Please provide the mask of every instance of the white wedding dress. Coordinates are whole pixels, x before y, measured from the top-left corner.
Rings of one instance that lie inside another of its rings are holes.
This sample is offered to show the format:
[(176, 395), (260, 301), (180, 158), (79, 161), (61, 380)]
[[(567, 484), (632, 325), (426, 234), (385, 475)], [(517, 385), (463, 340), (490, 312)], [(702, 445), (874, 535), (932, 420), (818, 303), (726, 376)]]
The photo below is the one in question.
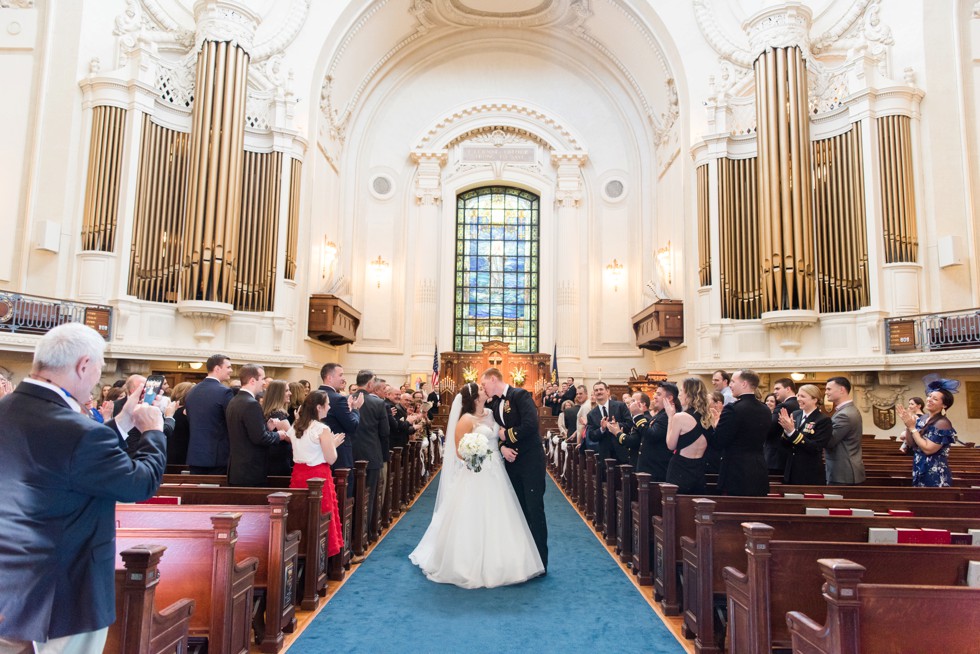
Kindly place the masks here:
[[(456, 456), (455, 439), (455, 421), (451, 417), (450, 424), (453, 430), (447, 432), (444, 461), (436, 503), (431, 522), (419, 544), (408, 558), (434, 582), (452, 584), (464, 588), (487, 588), (520, 583), (543, 573), (544, 567), (499, 453), (496, 449), (478, 473), (473, 472)], [(497, 441), (498, 429), (488, 409), (475, 430), (485, 435), (492, 445)], [(459, 396), (454, 404), (454, 416), (458, 416)]]

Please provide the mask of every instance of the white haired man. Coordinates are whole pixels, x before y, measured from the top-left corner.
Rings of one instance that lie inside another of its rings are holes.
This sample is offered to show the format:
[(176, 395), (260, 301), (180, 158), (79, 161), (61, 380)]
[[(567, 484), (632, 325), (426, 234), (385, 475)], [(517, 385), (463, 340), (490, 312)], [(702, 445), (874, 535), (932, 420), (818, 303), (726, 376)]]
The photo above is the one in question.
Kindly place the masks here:
[[(142, 501), (157, 492), (166, 463), (166, 446), (160, 409), (139, 403), (140, 390), (133, 393), (116, 419), (103, 426), (81, 411), (81, 405), (101, 377), (105, 341), (97, 332), (76, 322), (51, 329), (37, 344), (31, 375), (0, 401), (0, 496), (0, 534), (0, 654), (102, 652), (108, 627), (115, 619), (115, 503)], [(122, 440), (133, 426), (143, 437), (132, 459), (122, 446)]]

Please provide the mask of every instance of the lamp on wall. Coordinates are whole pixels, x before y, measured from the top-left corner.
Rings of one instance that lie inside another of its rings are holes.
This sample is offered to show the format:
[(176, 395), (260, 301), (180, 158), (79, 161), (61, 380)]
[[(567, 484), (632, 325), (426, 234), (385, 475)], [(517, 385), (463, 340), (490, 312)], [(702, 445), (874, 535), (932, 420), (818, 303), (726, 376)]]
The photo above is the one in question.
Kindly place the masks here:
[(672, 280), (673, 259), (671, 242), (669, 240), (666, 245), (660, 248), (656, 251), (655, 256), (662, 279), (666, 279), (666, 283), (670, 284)]
[(382, 277), (389, 268), (389, 263), (382, 258), (380, 253), (377, 258), (371, 261), (370, 265), (376, 277), (377, 283), (377, 287), (380, 288)]
[(194, 361), (196, 362), (191, 362), (189, 363), (189, 367), (194, 370), (199, 370), (204, 367), (204, 363), (202, 362)]
[(790, 375), (791, 379), (795, 382), (798, 382), (803, 381), (806, 377), (805, 373), (794, 372)]
[(618, 292), (618, 286), (622, 277), (624, 266), (614, 258), (613, 262), (606, 266), (607, 271), (614, 286), (614, 291)]
[(324, 235), (323, 242), (321, 246), (321, 275), (322, 279), (326, 279), (329, 275), (333, 264), (337, 256), (338, 248), (336, 244)]

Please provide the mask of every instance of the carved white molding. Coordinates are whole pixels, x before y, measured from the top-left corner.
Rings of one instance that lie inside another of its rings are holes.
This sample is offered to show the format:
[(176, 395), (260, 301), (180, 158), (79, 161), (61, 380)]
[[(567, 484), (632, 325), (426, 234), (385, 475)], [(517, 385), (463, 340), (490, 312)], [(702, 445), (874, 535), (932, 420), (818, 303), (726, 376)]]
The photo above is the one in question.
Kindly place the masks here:
[(799, 2), (788, 2), (767, 8), (755, 14), (743, 23), (742, 27), (748, 37), (750, 46), (749, 52), (754, 58), (768, 49), (798, 46), (803, 50), (805, 58), (809, 58), (809, 34), (812, 22), (812, 13), (810, 8)]
[(447, 150), (415, 150), (410, 153), (410, 158), (417, 166), (415, 182), (415, 193), (417, 203), (421, 205), (432, 205), (441, 203), (441, 181), (442, 169), (448, 158)]
[(259, 16), (241, 2), (234, 0), (197, 0), (194, 6), (195, 22), (195, 49), (199, 50), (205, 41), (229, 42), (233, 45), (241, 48), (251, 55), (253, 48), (253, 41), (259, 25)]
[(552, 165), (557, 169), (557, 175), (555, 191), (555, 203), (561, 208), (571, 208), (578, 207), (582, 199), (583, 192), (582, 167), (588, 162), (588, 155), (580, 152), (553, 152), (551, 156)]
[(521, 2), (485, 2), (471, 3), (466, 0), (416, 0), (414, 11), (422, 11), (431, 22), (448, 24), (457, 27), (487, 27), (496, 28), (509, 27), (526, 29), (535, 28), (546, 28), (569, 24), (574, 25), (580, 23), (589, 13), (586, 0), (525, 0)]
[(35, 0), (0, 0), (0, 8), (7, 9), (31, 9), (35, 7)]
[(802, 334), (804, 330), (816, 324), (819, 320), (819, 315), (816, 311), (797, 310), (777, 311), (762, 313), (761, 322), (767, 329), (776, 333), (780, 347), (788, 353), (796, 354), (802, 344)]
[(435, 324), (437, 293), (437, 284), (432, 278), (420, 279), (416, 287), (415, 298), (416, 305), (414, 313), (416, 319), (415, 338), (415, 351), (420, 353), (429, 351), (436, 339)]
[(195, 330), (194, 336), (200, 346), (206, 346), (213, 340), (217, 326), (221, 323), (227, 321), (234, 313), (234, 308), (232, 304), (204, 301), (192, 301), (181, 301), (177, 305), (177, 311), (183, 316), (190, 319), (193, 323)]
[(466, 130), (461, 134), (456, 134), (454, 127), (460, 123), (485, 116), (492, 125), (504, 124), (508, 130), (517, 131), (522, 129), (510, 124), (518, 120), (539, 127), (538, 131), (525, 130), (528, 135), (553, 150), (579, 151), (584, 148), (580, 140), (561, 120), (541, 109), (525, 103), (502, 101), (487, 101), (479, 103), (461, 106), (445, 114), (428, 126), (416, 140), (415, 150), (425, 150), (434, 147), (446, 147), (441, 141), (445, 140), (446, 144), (457, 141), (461, 136), (473, 133), (486, 125)]

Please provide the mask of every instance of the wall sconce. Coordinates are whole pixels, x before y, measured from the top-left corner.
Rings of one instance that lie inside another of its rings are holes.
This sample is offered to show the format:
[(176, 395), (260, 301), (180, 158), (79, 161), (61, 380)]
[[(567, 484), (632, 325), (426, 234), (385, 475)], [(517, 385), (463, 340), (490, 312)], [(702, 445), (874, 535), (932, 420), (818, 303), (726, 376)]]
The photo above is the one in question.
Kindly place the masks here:
[(189, 362), (189, 367), (194, 370), (199, 370), (203, 368), (205, 363), (201, 362)]
[(618, 262), (618, 260), (614, 258), (613, 262), (607, 265), (606, 269), (614, 285), (614, 291), (618, 292), (618, 285), (622, 277), (624, 266)]
[(790, 377), (794, 382), (798, 382), (803, 381), (806, 377), (805, 373), (793, 372), (795, 373), (791, 373)]
[(369, 263), (377, 279), (377, 287), (381, 288), (381, 281), (382, 277), (389, 268), (389, 263), (382, 258), (380, 253), (377, 258)]
[(322, 279), (326, 279), (329, 275), (333, 264), (336, 258), (338, 251), (337, 245), (332, 241), (328, 240), (326, 236), (324, 236), (323, 243), (321, 247), (321, 275)]
[(673, 262), (671, 242), (669, 240), (665, 246), (657, 250), (655, 256), (662, 279), (666, 279), (666, 283), (670, 284), (672, 280), (672, 272)]

